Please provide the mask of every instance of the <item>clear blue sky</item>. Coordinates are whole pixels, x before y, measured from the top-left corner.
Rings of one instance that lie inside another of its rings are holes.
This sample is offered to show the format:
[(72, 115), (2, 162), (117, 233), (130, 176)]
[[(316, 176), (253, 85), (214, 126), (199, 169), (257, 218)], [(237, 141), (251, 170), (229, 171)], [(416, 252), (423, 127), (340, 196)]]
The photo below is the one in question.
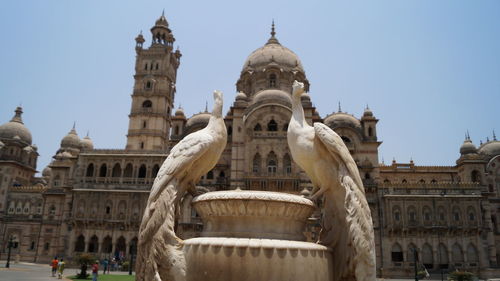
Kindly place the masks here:
[(0, 124), (9, 121), (16, 106), (22, 103), (25, 123), (32, 133), (34, 142), (39, 148), (38, 170), (47, 165), (75, 120), (79, 136), (83, 137), (88, 130), (97, 148), (125, 148), (135, 61), (134, 39), (141, 29), (150, 45), (149, 30), (164, 9), (183, 56), (178, 74), (176, 107), (180, 102), (189, 116), (204, 109), (206, 99), (211, 104), (212, 89), (221, 89), (225, 95), (225, 112), (235, 97), (235, 85), (246, 57), (268, 39), (272, 18), (276, 23), (278, 40), (300, 56), (311, 85), (312, 100), (322, 117), (336, 110), (338, 101), (342, 102), (342, 109), (359, 117), (367, 103), (378, 119), (378, 136), (383, 143), (380, 148), (380, 160), (389, 163), (394, 156), (398, 162), (408, 162), (411, 156), (418, 165), (454, 165), (467, 128), (476, 146), (496, 129), (499, 136), (500, 75), (500, 1), (244, 1), (10, 1), (3, 3), (0, 12)]

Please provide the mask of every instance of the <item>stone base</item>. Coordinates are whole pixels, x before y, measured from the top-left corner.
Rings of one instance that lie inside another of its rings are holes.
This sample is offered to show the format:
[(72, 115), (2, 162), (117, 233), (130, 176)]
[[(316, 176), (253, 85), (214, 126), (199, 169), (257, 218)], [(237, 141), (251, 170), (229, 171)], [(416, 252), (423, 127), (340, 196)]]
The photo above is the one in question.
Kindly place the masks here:
[(240, 238), (210, 238), (205, 237), (184, 240), (184, 250), (187, 266), (187, 281), (208, 281), (212, 280), (223, 281), (258, 281), (262, 280), (269, 281), (323, 281), (332, 279), (331, 265), (332, 261), (331, 251), (327, 247), (313, 243), (284, 240)]

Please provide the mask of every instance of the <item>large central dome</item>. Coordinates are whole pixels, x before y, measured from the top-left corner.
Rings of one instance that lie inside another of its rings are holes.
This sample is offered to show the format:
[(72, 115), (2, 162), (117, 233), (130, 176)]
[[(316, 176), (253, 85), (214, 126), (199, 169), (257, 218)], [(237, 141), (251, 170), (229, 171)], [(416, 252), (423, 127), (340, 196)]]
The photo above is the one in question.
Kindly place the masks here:
[(273, 23), (271, 31), (271, 36), (265, 45), (257, 49), (250, 54), (244, 63), (239, 80), (236, 84), (238, 92), (244, 92), (247, 97), (251, 99), (258, 92), (268, 89), (275, 89), (290, 93), (292, 84), (294, 80), (304, 82), (306, 91), (309, 91), (309, 83), (306, 78), (304, 69), (298, 56), (288, 48), (280, 44), (277, 38)]
[(275, 36), (274, 30), (272, 36), (264, 46), (259, 48), (251, 53), (246, 60), (243, 67), (242, 71), (246, 71), (250, 68), (257, 70), (261, 70), (269, 65), (273, 64), (277, 65), (281, 67), (286, 67), (291, 69), (295, 68), (300, 71), (304, 72), (303, 67), (299, 58), (294, 52), (279, 43)]

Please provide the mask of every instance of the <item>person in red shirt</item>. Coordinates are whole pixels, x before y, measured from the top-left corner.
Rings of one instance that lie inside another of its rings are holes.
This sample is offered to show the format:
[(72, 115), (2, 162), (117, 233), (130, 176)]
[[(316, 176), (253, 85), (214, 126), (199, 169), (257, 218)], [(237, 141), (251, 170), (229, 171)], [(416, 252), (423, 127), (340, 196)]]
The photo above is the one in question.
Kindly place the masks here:
[(96, 281), (99, 279), (97, 279), (98, 273), (98, 261), (94, 261), (96, 262), (92, 265), (92, 273), (93, 279), (91, 280)]
[(53, 257), (55, 258), (51, 261), (52, 274), (52, 278), (53, 276), (54, 278), (57, 271), (59, 261), (58, 261), (57, 257)]

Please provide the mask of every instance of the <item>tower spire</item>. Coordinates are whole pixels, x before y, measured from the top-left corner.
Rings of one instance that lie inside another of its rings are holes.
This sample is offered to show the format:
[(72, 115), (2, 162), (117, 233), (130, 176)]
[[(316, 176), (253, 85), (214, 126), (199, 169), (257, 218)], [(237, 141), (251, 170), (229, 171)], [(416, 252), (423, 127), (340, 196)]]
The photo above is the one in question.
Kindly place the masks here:
[(272, 21), (271, 36), (274, 37), (275, 37), (276, 32), (275, 31), (275, 27), (274, 18)]
[(495, 130), (493, 130), (493, 140), (496, 141), (497, 141), (496, 135), (495, 134)]
[(341, 108), (341, 104), (339, 100), (338, 105), (338, 112), (342, 112)]

